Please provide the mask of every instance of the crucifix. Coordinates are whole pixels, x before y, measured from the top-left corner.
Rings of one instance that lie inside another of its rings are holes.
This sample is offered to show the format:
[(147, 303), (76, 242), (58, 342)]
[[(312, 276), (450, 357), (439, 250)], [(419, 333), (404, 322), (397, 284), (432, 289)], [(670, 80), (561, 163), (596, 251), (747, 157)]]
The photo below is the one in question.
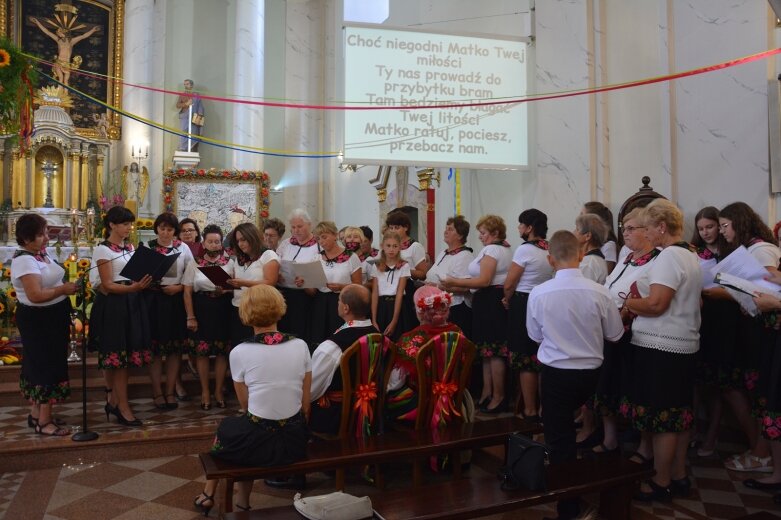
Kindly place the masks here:
[(43, 207), (48, 208), (52, 208), (55, 206), (53, 205), (52, 188), (53, 178), (56, 173), (57, 166), (47, 161), (43, 163), (42, 168), (43, 174), (46, 179), (47, 186), (45, 203)]
[(82, 61), (81, 56), (75, 56), (71, 59), (75, 45), (87, 38), (100, 31), (101, 27), (97, 25), (78, 22), (78, 9), (71, 4), (71, 0), (63, 0), (54, 6), (54, 14), (52, 18), (39, 19), (31, 16), (27, 16), (27, 25), (36, 26), (47, 36), (56, 42), (58, 51), (52, 71), (57, 80), (65, 85), (69, 84), (70, 73), (71, 69), (78, 69)]

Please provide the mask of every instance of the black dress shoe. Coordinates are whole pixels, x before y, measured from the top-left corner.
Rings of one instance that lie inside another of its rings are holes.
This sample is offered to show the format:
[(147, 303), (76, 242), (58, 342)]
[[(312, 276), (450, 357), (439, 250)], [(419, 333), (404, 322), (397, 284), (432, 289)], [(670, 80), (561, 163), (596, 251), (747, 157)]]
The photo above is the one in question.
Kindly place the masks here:
[(671, 479), (670, 490), (673, 496), (678, 497), (688, 497), (691, 493), (691, 480), (687, 477), (680, 479)]
[(492, 408), (485, 407), (485, 408), (481, 410), (481, 413), (488, 414), (496, 414), (501, 413), (506, 411), (508, 404), (508, 400), (506, 396), (496, 407)]
[(751, 478), (743, 481), (743, 485), (749, 488), (759, 490), (773, 491), (777, 491), (781, 490), (781, 483), (765, 483), (757, 481), (756, 479)]
[(672, 499), (672, 493), (670, 487), (664, 487), (657, 484), (651, 479), (647, 479), (646, 484), (653, 490), (649, 492), (638, 491), (633, 497), (636, 500), (646, 502), (658, 501), (661, 502), (670, 502)]
[(276, 477), (272, 479), (265, 479), (264, 481), (267, 486), (278, 488), (302, 490), (306, 488), (306, 479), (305, 475), (294, 475), (296, 476), (282, 477)]

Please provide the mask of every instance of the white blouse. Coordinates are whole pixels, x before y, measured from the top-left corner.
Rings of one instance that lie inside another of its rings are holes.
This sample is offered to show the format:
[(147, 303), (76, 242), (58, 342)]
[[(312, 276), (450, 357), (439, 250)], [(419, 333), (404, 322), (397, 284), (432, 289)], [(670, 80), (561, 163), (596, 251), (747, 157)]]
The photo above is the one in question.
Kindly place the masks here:
[(525, 242), (516, 249), (512, 259), (513, 263), (524, 269), (515, 291), (518, 292), (530, 293), (533, 288), (542, 283), (549, 280), (553, 277), (553, 269), (548, 261), (548, 251), (540, 248), (531, 242)]
[[(235, 257), (231, 258), (227, 265), (222, 268), (233, 278), (238, 279), (260, 281), (264, 278), (263, 269), (266, 264), (270, 262), (280, 262), (279, 256), (274, 251), (269, 249), (264, 252), (259, 258), (252, 262), (242, 265), (239, 264)], [(232, 303), (236, 307), (238, 307), (246, 287), (242, 287), (234, 289)]]
[[(658, 284), (674, 289), (675, 293), (667, 310), (661, 315), (657, 317), (638, 316), (632, 323), (632, 343), (640, 347), (651, 348), (673, 353), (690, 354), (697, 352), (699, 348), (699, 330), (701, 321), (700, 308), (700, 295), (703, 282), (697, 255), (682, 247), (672, 245), (665, 248), (652, 263), (647, 272), (649, 285)], [(641, 293), (644, 298), (650, 293)]]
[(606, 260), (595, 254), (585, 255), (581, 261), (579, 267), (585, 277), (592, 280), (601, 285), (604, 284), (608, 273), (607, 268)]
[(245, 341), (233, 348), (229, 357), (232, 380), (246, 384), (248, 388), (248, 411), (254, 415), (265, 419), (276, 420), (286, 419), (294, 415), (301, 409), (303, 394), (303, 379), (307, 372), (311, 372), (311, 358), (307, 344), (302, 339), (292, 339), (282, 343), (270, 345)]
[(370, 276), (377, 279), (378, 283), (378, 296), (396, 296), (399, 282), (403, 278), (408, 278), (411, 276), (409, 264), (405, 262), (400, 267), (398, 263), (393, 271), (389, 269), (384, 272), (380, 272), (376, 265), (372, 266)]
[(49, 263), (40, 261), (31, 255), (20, 255), (13, 259), (11, 263), (12, 284), (17, 294), (17, 298), (19, 302), (27, 306), (42, 307), (53, 305), (62, 301), (67, 297), (64, 295), (60, 295), (51, 300), (40, 303), (35, 303), (31, 302), (24, 291), (24, 287), (21, 278), (31, 274), (41, 276), (41, 289), (53, 288), (63, 285), (63, 278), (65, 271), (62, 267), (49, 258)]
[(496, 269), (493, 277), (489, 285), (492, 286), (503, 285), (505, 281), (512, 258), (512, 254), (509, 247), (497, 244), (489, 244), (482, 249), (474, 260), (471, 261), (468, 267), (468, 272), (471, 278), (479, 277), (480, 273), (480, 262), (485, 255), (496, 259)]
[(90, 281), (95, 289), (101, 284), (98, 265), (99, 261), (105, 260), (109, 262), (112, 270), (112, 282), (131, 281), (119, 274), (124, 268), (129, 261), (133, 254), (133, 251), (122, 250), (118, 251), (114, 251), (104, 244), (100, 244), (94, 249), (92, 257), (93, 265), (97, 267), (93, 269), (89, 272)]
[[(628, 295), (632, 284), (637, 282), (637, 287), (640, 294), (645, 295), (650, 294), (650, 286), (648, 278), (648, 272), (654, 260), (658, 257), (658, 252), (657, 255), (641, 265), (632, 265), (631, 261), (627, 263), (618, 264), (612, 272), (608, 275), (604, 285), (608, 288), (616, 305), (619, 309), (623, 307), (626, 295)], [(623, 293), (624, 297), (618, 295)]]
[[(456, 279), (463, 279), (470, 278), (468, 270), (470, 262), (475, 258), (471, 249), (463, 248), (455, 254), (448, 254), (447, 250), (440, 253), (427, 273), (425, 282), (430, 284), (439, 285), (445, 278), (450, 277)], [(463, 294), (453, 294), (452, 306), (458, 305), (464, 302), (465, 298)]]
[[(351, 275), (361, 269), (361, 263), (357, 255), (346, 251), (342, 254), (349, 254), (349, 260), (342, 262), (330, 261), (326, 261), (323, 255), (320, 255), (320, 260), (328, 283), (344, 284), (348, 284), (352, 283)], [(333, 292), (326, 287), (321, 287), (318, 291), (326, 293)]]
[(426, 259), (426, 252), (424, 247), (418, 241), (411, 243), (409, 247), (400, 251), (401, 259), (408, 263), (410, 265), (410, 269), (415, 269), (419, 263)]
[(276, 252), (281, 266), (279, 286), (288, 288), (299, 289), (295, 284), (295, 275), (288, 263), (308, 263), (318, 260), (320, 248), (316, 241), (313, 241), (311, 245), (305, 246), (296, 245), (290, 243), (290, 238), (282, 241), (279, 245)]

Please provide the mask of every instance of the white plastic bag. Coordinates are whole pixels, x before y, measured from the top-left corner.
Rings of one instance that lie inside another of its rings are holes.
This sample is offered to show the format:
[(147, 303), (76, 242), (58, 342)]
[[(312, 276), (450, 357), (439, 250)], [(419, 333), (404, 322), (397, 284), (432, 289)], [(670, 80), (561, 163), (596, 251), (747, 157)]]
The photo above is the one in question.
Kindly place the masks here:
[(368, 496), (358, 497), (341, 492), (335, 492), (325, 495), (303, 497), (297, 492), (293, 500), (294, 506), (298, 512), (308, 519), (313, 520), (360, 520), (371, 518), (373, 514), (372, 504)]

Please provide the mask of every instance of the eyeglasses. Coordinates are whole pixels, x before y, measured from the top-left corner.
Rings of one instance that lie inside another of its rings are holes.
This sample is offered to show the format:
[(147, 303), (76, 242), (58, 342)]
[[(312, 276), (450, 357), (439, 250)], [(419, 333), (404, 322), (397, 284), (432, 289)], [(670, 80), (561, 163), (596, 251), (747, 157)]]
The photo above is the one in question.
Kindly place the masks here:
[(646, 229), (646, 226), (626, 226), (622, 228), (622, 233), (631, 233), (635, 231), (636, 230), (642, 229)]
[(193, 233), (197, 231), (194, 229), (183, 229), (182, 228), (181, 233)]

